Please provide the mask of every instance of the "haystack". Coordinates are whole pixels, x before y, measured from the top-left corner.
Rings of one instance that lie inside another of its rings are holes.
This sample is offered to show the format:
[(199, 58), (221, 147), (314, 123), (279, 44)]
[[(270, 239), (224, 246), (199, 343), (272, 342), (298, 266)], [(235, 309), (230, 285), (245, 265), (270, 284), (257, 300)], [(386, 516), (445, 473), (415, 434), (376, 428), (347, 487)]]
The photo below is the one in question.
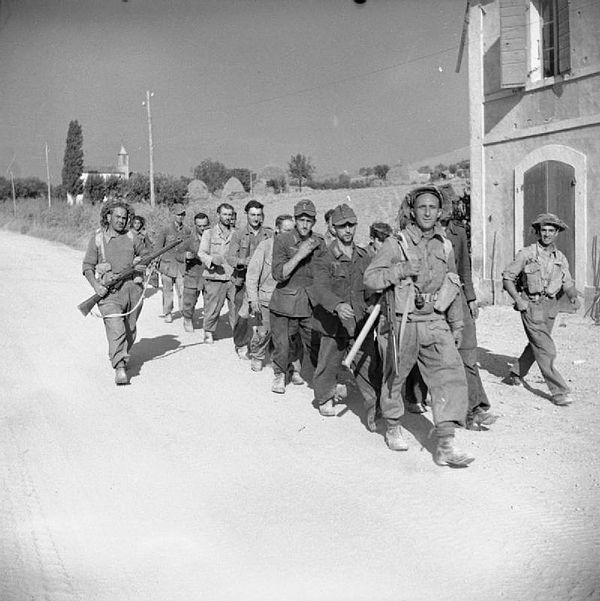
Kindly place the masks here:
[(187, 196), (189, 201), (192, 202), (207, 200), (210, 195), (207, 185), (203, 181), (198, 179), (194, 179), (188, 184), (187, 189)]
[(222, 191), (222, 198), (240, 198), (246, 196), (246, 193), (244, 188), (240, 181), (235, 177), (230, 177), (225, 184)]

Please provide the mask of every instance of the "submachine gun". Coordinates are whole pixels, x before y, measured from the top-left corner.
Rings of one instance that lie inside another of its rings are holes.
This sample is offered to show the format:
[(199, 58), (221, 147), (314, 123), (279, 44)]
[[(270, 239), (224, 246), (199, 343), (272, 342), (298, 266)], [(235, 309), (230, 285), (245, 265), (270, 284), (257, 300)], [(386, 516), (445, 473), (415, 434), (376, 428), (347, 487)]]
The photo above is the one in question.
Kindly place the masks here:
[[(179, 245), (183, 240), (183, 238), (179, 238), (164, 247), (156, 251), (146, 255), (142, 255), (141, 260), (135, 265), (125, 270), (112, 278), (110, 282), (102, 284), (108, 289), (108, 292), (115, 289), (120, 283), (131, 278), (139, 271), (138, 266), (147, 266), (153, 261), (165, 253)], [(103, 297), (97, 294), (96, 293), (78, 305), (77, 307), (83, 316), (87, 316), (93, 308)]]

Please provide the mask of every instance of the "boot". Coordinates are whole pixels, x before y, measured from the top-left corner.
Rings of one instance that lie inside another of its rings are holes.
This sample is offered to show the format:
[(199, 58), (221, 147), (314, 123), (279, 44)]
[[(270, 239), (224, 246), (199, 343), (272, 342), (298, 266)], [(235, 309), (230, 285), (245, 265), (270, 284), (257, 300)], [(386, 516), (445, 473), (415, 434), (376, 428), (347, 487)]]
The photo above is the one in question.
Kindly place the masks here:
[(407, 451), (409, 447), (407, 443), (403, 437), (402, 430), (400, 424), (395, 426), (388, 426), (385, 436), (386, 443), (391, 450), (398, 451)]
[(276, 373), (273, 381), (272, 388), (272, 392), (279, 394), (285, 394), (285, 373)]
[(127, 373), (125, 367), (122, 365), (115, 367), (115, 383), (117, 386), (122, 385), (126, 385), (129, 383)]
[(476, 410), (471, 414), (467, 414), (466, 428), (470, 430), (477, 430), (486, 429), (497, 421), (498, 415), (494, 414), (489, 411), (480, 410)]
[(298, 371), (294, 370), (291, 374), (290, 382), (295, 385), (303, 385), (306, 383)]
[(204, 343), (207, 344), (212, 344), (214, 343), (213, 334), (210, 332), (205, 332), (204, 337)]
[(438, 441), (434, 456), (434, 461), (437, 465), (457, 468), (466, 467), (473, 462), (475, 458), (455, 446), (454, 436), (440, 436)]
[(261, 359), (253, 358), (251, 358), (250, 367), (252, 371), (256, 372), (260, 372), (263, 368), (263, 364)]
[(170, 313), (166, 314), (165, 314), (164, 318), (164, 322), (167, 323), (172, 323), (173, 319), (172, 314)]
[(320, 415), (328, 417), (336, 415), (333, 399), (329, 399), (324, 403), (319, 405), (319, 411)]
[(374, 406), (367, 409), (366, 421), (367, 427), (369, 431), (373, 432), (377, 432), (377, 428), (376, 417), (377, 419), (376, 411), (376, 407)]
[(185, 332), (194, 332), (194, 328), (193, 324), (192, 319), (186, 318), (184, 318), (184, 324), (183, 324)]

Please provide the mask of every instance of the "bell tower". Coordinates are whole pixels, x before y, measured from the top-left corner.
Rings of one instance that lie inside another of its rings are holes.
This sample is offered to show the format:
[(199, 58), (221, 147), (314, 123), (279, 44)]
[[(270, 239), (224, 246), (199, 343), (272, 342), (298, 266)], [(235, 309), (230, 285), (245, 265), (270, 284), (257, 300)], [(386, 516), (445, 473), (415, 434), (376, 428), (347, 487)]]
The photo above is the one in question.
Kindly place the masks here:
[(122, 144), (118, 157), (117, 170), (122, 173), (125, 180), (129, 179), (129, 159), (128, 154), (126, 150)]

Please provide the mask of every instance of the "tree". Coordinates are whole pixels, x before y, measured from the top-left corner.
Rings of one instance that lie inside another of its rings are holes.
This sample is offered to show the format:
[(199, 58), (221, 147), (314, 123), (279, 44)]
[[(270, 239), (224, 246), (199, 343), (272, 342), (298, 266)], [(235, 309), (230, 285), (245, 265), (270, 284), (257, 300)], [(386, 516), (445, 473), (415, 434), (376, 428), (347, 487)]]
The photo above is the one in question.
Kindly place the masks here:
[(208, 158), (203, 161), (193, 169), (194, 178), (201, 180), (206, 184), (210, 192), (212, 193), (221, 188), (230, 176), (227, 168), (221, 163)]
[(359, 175), (364, 176), (362, 177), (367, 177), (371, 175), (375, 172), (373, 167), (361, 167), (359, 170)]
[(267, 180), (266, 185), (267, 186), (273, 189), (274, 193), (278, 194), (286, 191), (287, 185), (286, 179), (284, 175)]
[(182, 178), (177, 178), (173, 176), (157, 174), (155, 181), (156, 189), (156, 200), (157, 204), (169, 206), (176, 203), (183, 204), (185, 203), (187, 191), (187, 186), (188, 182)]
[(93, 204), (102, 202), (106, 193), (106, 188), (104, 179), (101, 175), (95, 174), (90, 174), (85, 181), (84, 190), (84, 196), (85, 200), (90, 202)]
[(292, 155), (288, 164), (288, 170), (291, 178), (297, 181), (300, 191), (302, 190), (302, 185), (303, 181), (309, 181), (316, 168), (312, 165), (310, 157), (298, 153), (297, 155)]
[(128, 202), (135, 203), (148, 202), (150, 195), (150, 188), (149, 177), (147, 174), (135, 173), (127, 180), (126, 191)]
[(386, 177), (387, 173), (390, 169), (390, 166), (385, 164), (378, 164), (380, 165), (376, 165), (373, 169), (374, 174), (380, 179), (384, 180)]
[(74, 196), (82, 192), (83, 187), (81, 179), (84, 165), (83, 140), (82, 128), (77, 120), (72, 120), (69, 125), (63, 162), (62, 175), (62, 183), (67, 192)]

